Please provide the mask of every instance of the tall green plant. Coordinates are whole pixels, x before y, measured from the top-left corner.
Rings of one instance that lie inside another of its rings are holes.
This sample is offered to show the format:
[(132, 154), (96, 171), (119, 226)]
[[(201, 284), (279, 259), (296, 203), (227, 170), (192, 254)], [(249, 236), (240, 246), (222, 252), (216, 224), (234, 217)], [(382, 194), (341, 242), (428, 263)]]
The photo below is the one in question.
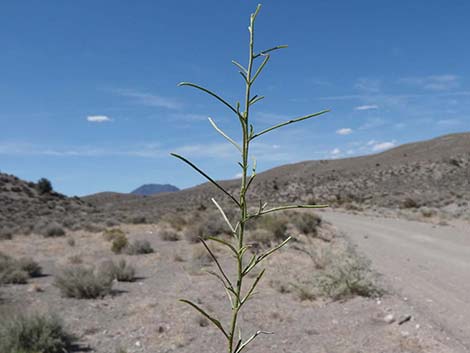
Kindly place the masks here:
[[(243, 106), (239, 101), (233, 105), (216, 93), (202, 86), (188, 82), (182, 82), (178, 86), (189, 86), (205, 92), (223, 104), (233, 113), (240, 123), (242, 134), (242, 140), (241, 144), (237, 142), (216, 125), (215, 121), (209, 117), (209, 121), (213, 128), (238, 150), (242, 161), (238, 163), (242, 171), (240, 190), (238, 196), (231, 193), (192, 162), (180, 155), (172, 153), (173, 156), (181, 160), (193, 168), (227, 196), (239, 210), (239, 218), (235, 225), (230, 221), (220, 204), (213, 198), (212, 201), (229, 227), (233, 238), (229, 241), (214, 237), (207, 238), (225, 246), (234, 256), (237, 270), (235, 278), (230, 278), (222, 265), (208, 245), (206, 241), (201, 240), (206, 249), (215, 262), (218, 272), (211, 273), (218, 278), (225, 288), (231, 307), (231, 318), (225, 325), (201, 307), (190, 300), (181, 299), (181, 301), (191, 306), (208, 319), (218, 328), (227, 341), (227, 352), (232, 353), (241, 353), (258, 335), (269, 332), (258, 331), (247, 338), (242, 337), (238, 319), (241, 310), (252, 296), (266, 270), (262, 269), (250, 285), (246, 284), (247, 275), (259, 267), (262, 261), (288, 243), (291, 236), (270, 250), (258, 255), (252, 255), (248, 262), (244, 260), (250, 245), (245, 242), (245, 228), (248, 221), (267, 214), (289, 209), (312, 208), (322, 208), (327, 206), (321, 205), (290, 205), (268, 208), (267, 203), (260, 202), (256, 212), (250, 213), (247, 201), (247, 193), (256, 177), (256, 159), (251, 165), (252, 174), (249, 174), (250, 164), (249, 159), (251, 142), (265, 134), (282, 127), (319, 116), (329, 111), (326, 110), (285, 121), (257, 132), (250, 122), (250, 108), (265, 97), (252, 94), (252, 88), (270, 59), (271, 52), (288, 47), (284, 45), (279, 45), (259, 52), (255, 52), (254, 44), (255, 22), (262, 5), (258, 5), (255, 12), (250, 16), (249, 35), (249, 56), (247, 68), (235, 61), (231, 61), (239, 70), (245, 84), (245, 94)], [(262, 60), (260, 64), (256, 65), (258, 60)]]

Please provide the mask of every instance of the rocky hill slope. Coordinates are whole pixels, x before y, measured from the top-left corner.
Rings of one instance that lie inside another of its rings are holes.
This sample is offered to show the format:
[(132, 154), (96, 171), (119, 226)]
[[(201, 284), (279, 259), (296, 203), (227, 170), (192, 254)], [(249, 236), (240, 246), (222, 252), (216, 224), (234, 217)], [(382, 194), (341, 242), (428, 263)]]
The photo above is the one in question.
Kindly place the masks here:
[[(427, 141), (408, 144), (378, 154), (346, 159), (309, 161), (274, 168), (258, 175), (249, 195), (252, 201), (262, 200), (274, 203), (300, 202), (305, 203), (327, 203), (331, 205), (358, 209), (379, 207), (392, 209), (425, 207), (439, 209), (458, 217), (470, 214), (470, 133), (459, 133), (440, 137)], [(208, 207), (211, 196), (222, 200), (225, 196), (210, 184), (206, 183), (180, 192), (137, 198), (133, 195), (111, 194), (98, 194), (84, 198), (95, 206), (126, 211), (138, 209), (156, 215), (165, 210), (183, 210), (189, 207)], [(221, 181), (224, 187), (236, 194), (238, 190), (239, 180)]]
[(0, 173), (0, 238), (8, 238), (15, 234), (21, 234), (38, 233), (47, 236), (55, 236), (60, 235), (68, 229), (72, 230), (85, 228), (91, 229), (111, 219), (111, 213), (104, 214), (96, 207), (77, 197), (70, 198), (56, 192), (51, 189), (42, 187), (40, 183), (27, 182), (12, 175)]

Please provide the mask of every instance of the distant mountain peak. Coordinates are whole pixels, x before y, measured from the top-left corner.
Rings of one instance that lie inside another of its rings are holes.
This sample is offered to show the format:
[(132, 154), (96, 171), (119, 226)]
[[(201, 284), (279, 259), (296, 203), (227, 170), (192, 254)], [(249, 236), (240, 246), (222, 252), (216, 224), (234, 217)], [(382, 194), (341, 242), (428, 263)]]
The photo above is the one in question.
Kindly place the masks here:
[(179, 188), (170, 184), (144, 184), (131, 192), (131, 194), (140, 195), (152, 195), (161, 193), (166, 192), (174, 192), (179, 191)]

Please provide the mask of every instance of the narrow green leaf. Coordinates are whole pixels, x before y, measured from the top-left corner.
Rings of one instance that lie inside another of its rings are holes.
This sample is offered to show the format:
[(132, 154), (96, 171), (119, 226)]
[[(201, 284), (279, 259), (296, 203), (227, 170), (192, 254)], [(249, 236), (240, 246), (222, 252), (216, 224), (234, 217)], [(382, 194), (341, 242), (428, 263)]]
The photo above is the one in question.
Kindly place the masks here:
[(243, 351), (253, 340), (261, 334), (273, 334), (272, 332), (258, 331), (257, 332), (245, 341), (234, 353), (239, 353)]
[(291, 209), (318, 209), (327, 208), (330, 206), (326, 205), (289, 205), (285, 206), (282, 206), (273, 208), (263, 211), (257, 215), (262, 215), (274, 212), (276, 212)]
[(233, 289), (234, 288), (230, 280), (223, 269), (220, 263), (215, 255), (212, 251), (207, 244), (204, 239), (201, 238), (201, 241), (208, 252), (213, 259), (220, 272), (227, 283), (226, 282), (226, 287)]
[(229, 338), (228, 334), (227, 334), (219, 320), (216, 319), (211, 316), (205, 311), (197, 305), (192, 302), (188, 300), (182, 299), (180, 299), (180, 301), (191, 306), (208, 319), (222, 332), (227, 339)]
[(265, 58), (262, 63), (257, 70), (255, 74), (251, 80), (250, 83), (253, 84), (264, 68), (268, 62), (270, 58), (270, 55), (266, 55)]
[(209, 239), (224, 245), (228, 247), (236, 255), (238, 255), (238, 252), (233, 245), (232, 245), (228, 242), (222, 239), (214, 237), (210, 237), (206, 238)]
[(225, 105), (236, 114), (239, 115), (236, 108), (235, 108), (229, 103), (218, 95), (210, 90), (206, 88), (193, 83), (187, 82), (182, 82), (177, 85), (179, 86), (189, 86), (200, 90), (212, 96), (218, 100)]
[(199, 173), (205, 177), (207, 179), (220, 190), (232, 199), (239, 208), (241, 206), (240, 205), (233, 195), (232, 195), (209, 176), (195, 165), (187, 159), (175, 153), (171, 153), (169, 154), (183, 161), (189, 165)]
[(269, 256), (273, 253), (278, 250), (284, 246), (290, 241), (292, 237), (290, 235), (288, 238), (281, 243), (264, 254), (258, 257), (256, 261), (256, 264), (260, 263), (263, 260)]
[(252, 285), (250, 289), (247, 293), (245, 297), (242, 299), (241, 303), (243, 304), (249, 299), (259, 282), (263, 276), (265, 272), (265, 269), (263, 269), (258, 275)]
[(274, 126), (266, 129), (260, 132), (253, 135), (252, 138), (253, 139), (273, 130), (274, 130), (287, 125), (298, 122), (315, 117), (319, 116), (326, 113), (330, 111), (331, 110), (325, 110), (312, 114), (311, 114), (298, 118), (292, 119)]
[(265, 96), (256, 96), (251, 99), (249, 104), (251, 105), (249, 106), (253, 105), (257, 102), (265, 98)]
[(211, 124), (215, 130), (231, 143), (233, 145), (241, 152), (242, 152), (242, 149), (238, 143), (230, 137), (221, 129), (217, 126), (213, 119), (209, 117), (208, 119)]
[(280, 45), (273, 47), (269, 49), (261, 51), (261, 52), (253, 56), (254, 60), (255, 59), (263, 55), (266, 55), (268, 53), (276, 50), (288, 48), (288, 45)]
[(245, 76), (248, 72), (247, 69), (242, 65), (236, 61), (234, 60), (232, 60), (232, 63), (236, 66), (244, 73), (245, 73)]

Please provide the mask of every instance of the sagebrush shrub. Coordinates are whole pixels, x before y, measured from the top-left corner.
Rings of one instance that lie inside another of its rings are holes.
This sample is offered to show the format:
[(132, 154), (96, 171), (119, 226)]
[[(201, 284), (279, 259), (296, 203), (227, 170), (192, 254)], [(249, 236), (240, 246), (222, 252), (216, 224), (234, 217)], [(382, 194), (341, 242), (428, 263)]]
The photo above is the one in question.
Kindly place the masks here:
[(108, 241), (111, 241), (118, 237), (125, 236), (125, 233), (119, 228), (114, 228), (110, 229), (106, 229), (103, 233), (103, 237)]
[(68, 332), (64, 327), (61, 320), (54, 315), (34, 314), (11, 314), (0, 320), (0, 352), (5, 353), (61, 353), (70, 352), (76, 339), (76, 337)]
[(85, 267), (80, 265), (75, 265), (63, 269), (56, 275), (54, 284), (60, 291), (63, 296), (66, 297), (81, 299), (94, 299), (103, 297), (111, 293), (113, 282), (113, 278), (110, 276), (95, 270), (94, 268)]
[(43, 236), (46, 237), (60, 237), (65, 235), (66, 233), (62, 226), (56, 222), (52, 222), (46, 226), (40, 231)]
[(302, 233), (306, 235), (311, 234), (316, 235), (318, 231), (318, 227), (322, 224), (322, 219), (317, 214), (311, 213), (301, 213), (297, 212), (292, 214), (290, 218), (290, 222)]
[(127, 261), (121, 258), (118, 262), (111, 261), (107, 261), (102, 264), (100, 270), (101, 274), (106, 276), (110, 276), (111, 278), (121, 282), (134, 282), (136, 279), (135, 274), (136, 272), (134, 267), (126, 262)]
[(327, 264), (325, 265), (323, 270), (317, 272), (314, 279), (321, 295), (337, 300), (343, 299), (355, 296), (372, 297), (382, 295), (383, 291), (377, 284), (377, 274), (371, 270), (370, 261), (364, 257), (356, 253), (354, 249), (348, 247), (345, 251), (338, 256), (331, 255)]
[(113, 253), (119, 254), (123, 252), (125, 248), (127, 248), (129, 244), (127, 237), (123, 234), (119, 233), (114, 236), (112, 242), (111, 249)]
[(17, 260), (10, 257), (4, 254), (0, 253), (0, 284), (27, 284), (29, 277), (39, 277), (42, 273), (42, 269), (40, 265), (32, 259), (28, 258), (24, 258)]
[(129, 255), (149, 254), (154, 252), (154, 250), (151, 245), (149, 241), (145, 240), (136, 240), (124, 247), (124, 252)]
[(163, 240), (168, 241), (177, 241), (180, 239), (179, 235), (177, 231), (171, 227), (164, 227), (160, 229), (159, 228), (158, 233), (159, 237)]

